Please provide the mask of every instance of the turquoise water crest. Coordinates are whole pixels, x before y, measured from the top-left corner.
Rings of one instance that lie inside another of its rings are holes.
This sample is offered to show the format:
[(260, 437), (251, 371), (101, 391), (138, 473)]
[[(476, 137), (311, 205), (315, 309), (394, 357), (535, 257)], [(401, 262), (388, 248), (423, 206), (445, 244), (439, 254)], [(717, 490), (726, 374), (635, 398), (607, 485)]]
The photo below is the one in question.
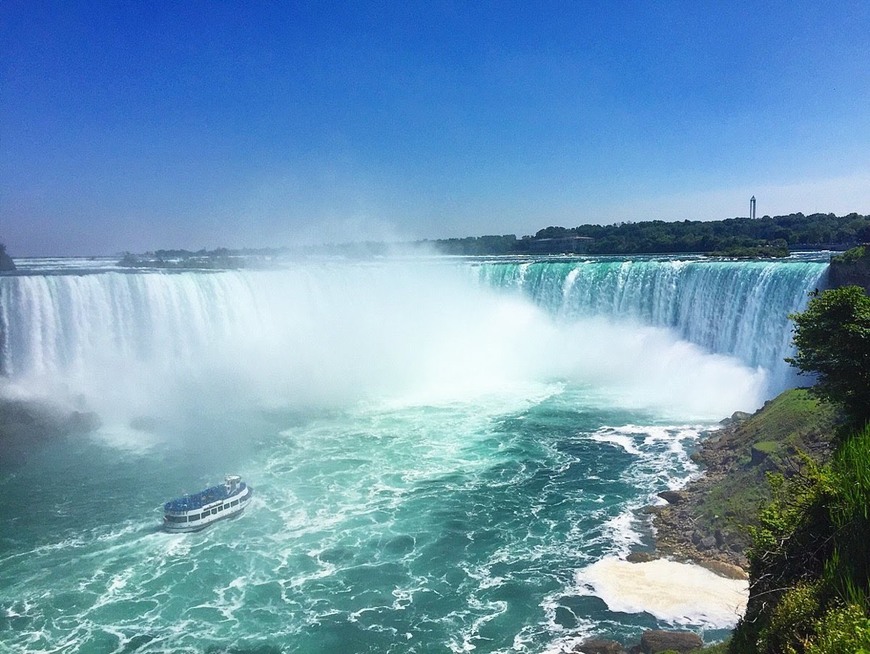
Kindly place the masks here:
[[(634, 642), (644, 628), (681, 626), (717, 639), (728, 628), (702, 616), (613, 612), (576, 574), (589, 564), (652, 544), (644, 506), (699, 473), (688, 456), (707, 430), (735, 409), (753, 410), (786, 379), (775, 358), (787, 355), (788, 313), (804, 306), (807, 291), (824, 281), (825, 264), (799, 261), (765, 265), (676, 261), (400, 261), (366, 263), (310, 262), (275, 271), (136, 273), (59, 264), (0, 280), (4, 396), (97, 413), (102, 423), (92, 434), (40, 440), (19, 460), (0, 460), (0, 652), (559, 652), (592, 635)], [(159, 529), (163, 501), (219, 481), (228, 473), (240, 473), (256, 492), (244, 514), (193, 534), (167, 534)], [(734, 296), (729, 315), (698, 304)], [(775, 332), (777, 346), (751, 346), (752, 331), (762, 339)], [(759, 284), (766, 290), (758, 308), (749, 305)]]

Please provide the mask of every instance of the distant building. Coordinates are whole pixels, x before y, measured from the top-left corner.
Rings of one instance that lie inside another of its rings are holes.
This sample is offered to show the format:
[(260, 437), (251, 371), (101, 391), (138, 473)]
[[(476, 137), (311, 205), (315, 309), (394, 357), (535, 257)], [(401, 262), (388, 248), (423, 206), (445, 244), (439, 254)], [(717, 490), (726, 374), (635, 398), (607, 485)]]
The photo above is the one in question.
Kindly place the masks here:
[(756, 199), (754, 195), (753, 195), (750, 200), (750, 214), (749, 218), (754, 220), (756, 217)]

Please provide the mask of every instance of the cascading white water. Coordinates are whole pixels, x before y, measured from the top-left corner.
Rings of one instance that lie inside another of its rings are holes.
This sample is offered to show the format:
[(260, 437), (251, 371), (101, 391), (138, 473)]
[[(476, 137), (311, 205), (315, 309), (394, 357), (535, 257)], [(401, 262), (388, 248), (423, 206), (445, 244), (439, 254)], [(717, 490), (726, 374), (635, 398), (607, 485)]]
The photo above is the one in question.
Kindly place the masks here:
[(803, 310), (808, 300), (808, 293), (826, 284), (827, 264), (813, 261), (752, 261), (748, 262), (660, 259), (622, 260), (590, 259), (585, 261), (494, 264), (481, 267), (483, 278), (495, 286), (518, 288), (550, 311), (568, 321), (589, 315), (615, 317), (673, 329), (684, 339), (718, 353), (735, 356), (749, 366), (762, 368), (770, 372), (771, 393), (795, 384), (795, 376), (783, 359), (792, 353), (790, 314)]
[[(41, 389), (46, 395), (93, 398), (105, 407), (201, 393), (198, 388), (227, 397), (249, 389), (260, 402), (311, 404), (394, 394), (453, 392), (456, 396), (508, 386), (517, 378), (548, 380), (569, 374), (597, 384), (609, 377), (656, 376), (656, 370), (683, 365), (688, 376), (697, 354), (677, 351), (675, 341), (655, 336), (642, 325), (670, 328), (687, 341), (717, 353), (733, 356), (768, 375), (768, 394), (788, 385), (791, 373), (781, 359), (790, 352), (789, 313), (802, 308), (808, 291), (823, 281), (824, 263), (581, 260), (485, 263), (477, 268), (483, 284), (468, 284), (465, 264), (401, 261), (375, 264), (319, 263), (272, 271), (24, 275), (0, 279), (0, 317), (2, 332), (2, 372), (16, 388)], [(523, 296), (530, 297), (545, 313), (525, 303)], [(512, 289), (522, 292), (512, 297), (503, 293)]]

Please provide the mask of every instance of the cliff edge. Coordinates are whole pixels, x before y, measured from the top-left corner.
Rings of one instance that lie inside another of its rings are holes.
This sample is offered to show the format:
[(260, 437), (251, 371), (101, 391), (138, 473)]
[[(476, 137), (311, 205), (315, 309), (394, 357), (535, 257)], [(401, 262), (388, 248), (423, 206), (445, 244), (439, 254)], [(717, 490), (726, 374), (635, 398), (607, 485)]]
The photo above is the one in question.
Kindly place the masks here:
[(847, 251), (840, 255), (832, 257), (829, 272), (829, 284), (831, 288), (838, 288), (844, 286), (855, 285), (863, 287), (866, 293), (870, 294), (870, 242)]
[(703, 475), (679, 491), (665, 491), (659, 495), (669, 503), (662, 507), (650, 507), (656, 534), (656, 546), (659, 553), (674, 558), (698, 562), (722, 574), (739, 575), (737, 568), (748, 569), (747, 550), (750, 544), (748, 527), (757, 524), (760, 507), (771, 498), (767, 473), (780, 473), (790, 478), (804, 467), (803, 454), (821, 462), (830, 456), (831, 436), (839, 421), (838, 411), (832, 406), (821, 402), (805, 388), (788, 390), (767, 403), (754, 414), (735, 414), (722, 429), (712, 432), (692, 458), (705, 469)]
[(14, 271), (16, 268), (14, 262), (11, 258), (6, 251), (4, 244), (0, 243), (0, 272), (5, 271)]

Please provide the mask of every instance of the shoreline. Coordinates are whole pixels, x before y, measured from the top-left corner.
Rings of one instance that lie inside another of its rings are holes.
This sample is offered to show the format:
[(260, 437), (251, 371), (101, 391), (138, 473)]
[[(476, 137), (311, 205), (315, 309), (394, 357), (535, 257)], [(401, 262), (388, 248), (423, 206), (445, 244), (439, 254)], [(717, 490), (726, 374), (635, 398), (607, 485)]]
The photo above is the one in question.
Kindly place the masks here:
[(664, 490), (657, 495), (667, 504), (644, 507), (643, 511), (651, 516), (654, 551), (631, 553), (635, 561), (647, 556), (695, 563), (726, 577), (748, 579), (751, 538), (747, 527), (756, 523), (760, 509), (770, 498), (769, 473), (791, 477), (806, 466), (805, 456), (821, 464), (831, 455), (831, 435), (839, 423), (839, 416), (831, 406), (822, 404), (805, 389), (798, 388), (785, 391), (752, 414), (737, 412), (724, 420), (701, 441), (691, 458), (701, 469), (702, 474), (679, 490)]
[[(702, 468), (702, 474), (681, 489), (661, 491), (658, 495), (667, 504), (646, 506), (643, 511), (651, 515), (654, 549), (649, 555), (652, 559), (664, 558), (698, 565), (728, 579), (749, 579), (749, 562), (747, 551), (751, 543), (747, 531), (730, 527), (717, 515), (705, 515), (705, 502), (724, 479), (738, 470), (738, 462), (745, 448), (741, 446), (739, 428), (751, 415), (738, 412), (724, 421), (721, 428), (710, 432), (692, 455), (692, 459)], [(639, 552), (630, 554), (628, 560), (642, 560), (645, 553)]]

